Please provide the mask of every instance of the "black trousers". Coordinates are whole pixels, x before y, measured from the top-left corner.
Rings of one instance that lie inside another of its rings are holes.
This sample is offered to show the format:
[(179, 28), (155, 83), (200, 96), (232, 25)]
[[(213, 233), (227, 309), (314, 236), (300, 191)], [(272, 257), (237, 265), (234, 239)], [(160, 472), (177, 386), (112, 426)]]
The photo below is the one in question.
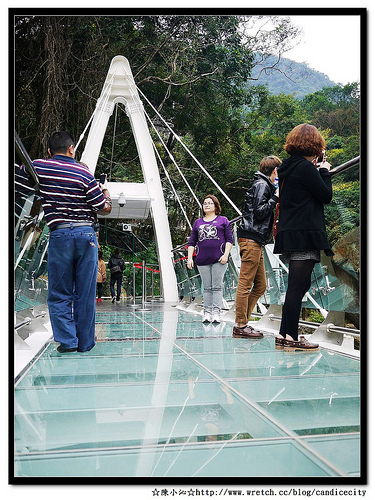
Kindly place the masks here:
[(115, 273), (111, 275), (110, 282), (110, 288), (111, 296), (114, 297), (115, 295), (115, 283), (117, 287), (117, 291), (116, 298), (120, 300), (122, 281), (122, 273)]
[(302, 302), (304, 296), (311, 286), (311, 274), (316, 261), (308, 259), (310, 260), (291, 260), (289, 266), (289, 270), (288, 285), (283, 308), (280, 330), (280, 334), (285, 338), (288, 333), (294, 340), (298, 340), (298, 325)]

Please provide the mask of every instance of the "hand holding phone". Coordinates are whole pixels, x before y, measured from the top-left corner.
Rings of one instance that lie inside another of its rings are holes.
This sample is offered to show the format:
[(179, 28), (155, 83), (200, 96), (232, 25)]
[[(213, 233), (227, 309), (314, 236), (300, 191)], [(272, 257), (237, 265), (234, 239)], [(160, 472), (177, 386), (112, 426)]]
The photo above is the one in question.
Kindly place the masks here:
[(100, 175), (99, 185), (102, 190), (105, 189), (107, 189), (107, 175), (103, 173)]
[(326, 154), (325, 150), (323, 150), (321, 156), (319, 156), (316, 162), (316, 167), (318, 168), (322, 166), (324, 165), (322, 165), (326, 160)]
[(316, 162), (316, 167), (317, 169), (324, 168), (328, 170), (329, 171), (331, 167), (331, 164), (327, 161), (326, 160), (326, 155), (325, 151), (323, 151), (321, 157), (318, 158)]

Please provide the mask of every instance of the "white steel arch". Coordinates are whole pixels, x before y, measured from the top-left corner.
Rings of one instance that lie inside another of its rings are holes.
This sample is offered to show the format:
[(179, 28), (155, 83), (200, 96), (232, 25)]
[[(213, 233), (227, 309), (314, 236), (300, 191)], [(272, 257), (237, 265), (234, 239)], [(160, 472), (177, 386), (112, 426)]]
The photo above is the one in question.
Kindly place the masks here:
[[(109, 119), (114, 109), (115, 104), (120, 102), (124, 104), (130, 121), (141, 165), (145, 183), (107, 183), (114, 204), (114, 208), (108, 217), (121, 218), (138, 218), (134, 216), (127, 216), (130, 202), (137, 203), (144, 214), (150, 206), (152, 216), (161, 275), (161, 285), (165, 303), (178, 301), (177, 281), (172, 262), (172, 244), (170, 230), (158, 167), (154, 153), (152, 140), (148, 129), (143, 107), (134, 80), (128, 60), (124, 56), (118, 55), (113, 58), (100, 96), (93, 116), (89, 133), (81, 161), (87, 164), (92, 173), (95, 173), (98, 158)], [(119, 207), (117, 201), (121, 191), (125, 196), (127, 203), (124, 207)]]

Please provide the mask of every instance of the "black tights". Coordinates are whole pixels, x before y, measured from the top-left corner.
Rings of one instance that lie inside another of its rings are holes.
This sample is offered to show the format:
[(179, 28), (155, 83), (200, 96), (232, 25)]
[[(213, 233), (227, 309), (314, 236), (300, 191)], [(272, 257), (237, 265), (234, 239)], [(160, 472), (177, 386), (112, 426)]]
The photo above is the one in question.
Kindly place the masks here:
[(307, 260), (291, 260), (289, 266), (289, 270), (288, 285), (283, 308), (280, 330), (280, 334), (285, 338), (288, 333), (294, 340), (298, 340), (298, 325), (302, 302), (304, 296), (311, 286), (311, 274), (316, 261), (311, 259)]

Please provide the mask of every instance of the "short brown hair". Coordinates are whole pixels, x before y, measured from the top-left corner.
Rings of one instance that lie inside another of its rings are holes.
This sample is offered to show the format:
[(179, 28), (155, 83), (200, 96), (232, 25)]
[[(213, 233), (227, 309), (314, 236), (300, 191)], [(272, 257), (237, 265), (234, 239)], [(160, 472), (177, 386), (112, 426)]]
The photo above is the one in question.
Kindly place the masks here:
[(215, 206), (215, 214), (217, 215), (221, 214), (221, 206), (219, 201), (215, 195), (209, 194), (204, 197), (202, 201), (202, 207), (205, 200), (208, 199), (208, 198), (212, 200)]
[(325, 141), (323, 137), (316, 127), (310, 124), (304, 123), (293, 128), (291, 132), (287, 135), (286, 142), (284, 146), (285, 151), (289, 154), (298, 154), (304, 156), (319, 156), (325, 148)]
[(265, 157), (261, 160), (259, 168), (260, 172), (268, 176), (270, 176), (274, 169), (278, 167), (282, 162), (277, 156), (271, 155), (266, 157)]

